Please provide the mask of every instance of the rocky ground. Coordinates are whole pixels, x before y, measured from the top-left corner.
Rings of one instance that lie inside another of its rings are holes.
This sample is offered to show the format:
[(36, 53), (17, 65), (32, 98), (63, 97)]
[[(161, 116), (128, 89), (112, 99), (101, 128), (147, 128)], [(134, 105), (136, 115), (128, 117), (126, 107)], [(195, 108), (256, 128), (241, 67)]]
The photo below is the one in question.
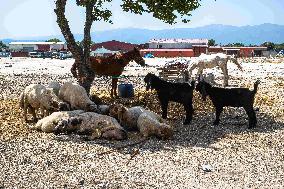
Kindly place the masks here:
[[(199, 95), (195, 93), (194, 98), (195, 115), (191, 125), (182, 125), (183, 110), (178, 104), (172, 103), (169, 108), (169, 122), (173, 125), (175, 132), (173, 140), (163, 141), (153, 138), (139, 143), (141, 137), (136, 133), (130, 133), (129, 139), (125, 141), (109, 141), (103, 140), (85, 141), (82, 136), (72, 135), (59, 135), (49, 134), (28, 130), (28, 124), (22, 120), (21, 110), (17, 106), (19, 93), (30, 83), (39, 83), (46, 84), (50, 81), (55, 80), (62, 82), (74, 80), (69, 73), (73, 60), (66, 60), (62, 61), (46, 59), (0, 59), (0, 169), (0, 188), (284, 188), (284, 64), (256, 63), (243, 63), (244, 72), (239, 72), (234, 65), (229, 64), (230, 86), (252, 87), (256, 79), (260, 79), (261, 83), (256, 97), (255, 106), (259, 108), (257, 112), (258, 124), (257, 128), (248, 131), (247, 116), (241, 108), (228, 108), (223, 112), (220, 125), (213, 128), (214, 110), (209, 100), (205, 103), (201, 101)], [(128, 106), (141, 105), (160, 114), (160, 107), (154, 92), (144, 92), (143, 76), (149, 71), (156, 72), (156, 69), (152, 67), (142, 68), (131, 66), (126, 69), (125, 74), (131, 76), (125, 81), (135, 84), (135, 98), (130, 100), (120, 99), (110, 99), (108, 91), (109, 79), (96, 77), (92, 91), (102, 97), (104, 103), (121, 102)], [(218, 84), (222, 82), (221, 71), (214, 70)], [(148, 59), (148, 63), (168, 61), (164, 59)]]

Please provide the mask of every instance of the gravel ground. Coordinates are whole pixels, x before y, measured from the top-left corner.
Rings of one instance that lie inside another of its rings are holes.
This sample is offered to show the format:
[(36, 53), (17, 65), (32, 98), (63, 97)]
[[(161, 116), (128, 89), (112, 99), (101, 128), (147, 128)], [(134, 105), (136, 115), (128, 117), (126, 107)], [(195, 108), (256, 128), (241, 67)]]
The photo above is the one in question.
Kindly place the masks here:
[[(244, 86), (252, 88), (254, 81), (259, 78), (261, 82), (256, 98), (255, 106), (259, 108), (257, 112), (258, 124), (257, 129), (247, 130), (248, 121), (244, 111), (240, 108), (228, 108), (222, 113), (220, 126), (213, 127), (214, 111), (210, 102), (203, 103), (198, 95), (194, 94), (195, 115), (191, 125), (182, 125), (183, 109), (177, 104), (171, 103), (169, 109), (169, 121), (174, 127), (175, 132), (173, 140), (161, 141), (153, 138), (141, 143), (141, 137), (136, 133), (130, 133), (129, 139), (125, 141), (109, 141), (103, 140), (85, 141), (82, 136), (72, 135), (60, 135), (48, 134), (29, 130), (26, 123), (22, 120), (21, 110), (17, 108), (17, 97), (27, 84), (34, 83), (45, 84), (54, 79), (61, 82), (74, 80), (69, 73), (73, 60), (66, 60), (62, 61), (46, 59), (0, 59), (0, 83), (1, 88), (0, 101), (0, 188), (284, 188), (284, 64), (252, 63), (243, 64), (245, 72), (239, 72), (234, 65), (229, 64), (230, 82), (231, 86)], [(136, 96), (133, 100), (116, 99), (128, 106), (141, 105), (158, 113), (161, 111), (154, 93), (144, 93), (142, 78), (148, 71), (156, 72), (154, 67), (143, 68), (127, 67), (125, 74), (131, 76), (128, 81), (134, 84), (136, 91)], [(93, 91), (101, 96), (106, 103), (111, 103), (115, 101), (109, 98), (107, 91), (109, 80), (101, 77), (95, 79)], [(214, 70), (217, 77), (217, 82), (221, 84), (220, 71)], [(154, 59), (145, 62), (165, 61)]]

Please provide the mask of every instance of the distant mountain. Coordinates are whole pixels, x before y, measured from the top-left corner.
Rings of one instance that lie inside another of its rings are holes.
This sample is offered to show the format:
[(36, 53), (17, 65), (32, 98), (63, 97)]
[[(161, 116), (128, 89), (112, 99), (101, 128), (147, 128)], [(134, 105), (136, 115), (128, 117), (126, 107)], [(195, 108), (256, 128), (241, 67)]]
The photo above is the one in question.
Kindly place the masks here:
[[(276, 43), (284, 43), (284, 25), (268, 24), (260, 24), (262, 25), (250, 26), (241, 26), (241, 27), (225, 25), (209, 25), (201, 27), (191, 28), (180, 28), (170, 29), (156, 30), (140, 29), (132, 28), (118, 29), (103, 31), (99, 31), (91, 33), (92, 40), (96, 42), (100, 42), (112, 40), (115, 40), (133, 43), (144, 43), (148, 42), (151, 38), (204, 38), (213, 39), (219, 44), (224, 44), (240, 42), (246, 44), (246, 45), (253, 44), (259, 45), (267, 41), (270, 41)], [(48, 36), (44, 37), (28, 38), (31, 40), (46, 40), (52, 38), (58, 38), (63, 40), (62, 34), (57, 36)], [(75, 34), (74, 36), (77, 41), (84, 39), (82, 34)]]

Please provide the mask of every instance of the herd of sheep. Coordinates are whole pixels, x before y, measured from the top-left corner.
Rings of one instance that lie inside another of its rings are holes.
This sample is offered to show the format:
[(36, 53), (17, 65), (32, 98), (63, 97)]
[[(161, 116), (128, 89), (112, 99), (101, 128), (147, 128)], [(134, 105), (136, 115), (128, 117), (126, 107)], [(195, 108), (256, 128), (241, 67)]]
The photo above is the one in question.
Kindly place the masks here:
[[(102, 138), (112, 140), (121, 140), (127, 138), (127, 131), (132, 130), (139, 130), (143, 137), (155, 136), (165, 140), (173, 136), (173, 128), (167, 124), (167, 122), (155, 113), (140, 107), (133, 107), (128, 109), (121, 104), (103, 105), (98, 105), (90, 99), (85, 89), (79, 85), (69, 82), (64, 83), (61, 87), (58, 82), (53, 82), (45, 86), (38, 84), (32, 84), (27, 86), (20, 96), (19, 105), (23, 110), (24, 114), (24, 119), (28, 122), (27, 113), (31, 113), (33, 117), (31, 121), (38, 122), (29, 128), (49, 133), (53, 132), (57, 134), (62, 133), (69, 133), (74, 132), (80, 134), (88, 134), (90, 139)], [(38, 120), (39, 117), (43, 117), (42, 119)]]

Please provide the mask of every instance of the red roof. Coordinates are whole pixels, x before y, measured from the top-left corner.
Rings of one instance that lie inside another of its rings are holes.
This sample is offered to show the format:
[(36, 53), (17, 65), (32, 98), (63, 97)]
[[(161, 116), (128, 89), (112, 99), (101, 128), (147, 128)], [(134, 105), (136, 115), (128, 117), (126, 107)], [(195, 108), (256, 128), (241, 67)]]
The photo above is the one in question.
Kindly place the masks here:
[(92, 46), (91, 48), (93, 52), (94, 51), (98, 48), (102, 48), (102, 47), (109, 50), (114, 51), (120, 51), (125, 52), (135, 49), (133, 48), (139, 46), (136, 44), (134, 44), (123, 42), (113, 40), (111, 41), (104, 42), (100, 43), (97, 43), (93, 45)]
[(194, 51), (191, 49), (142, 49), (139, 51), (144, 52), (158, 51), (162, 52), (160, 51)]

